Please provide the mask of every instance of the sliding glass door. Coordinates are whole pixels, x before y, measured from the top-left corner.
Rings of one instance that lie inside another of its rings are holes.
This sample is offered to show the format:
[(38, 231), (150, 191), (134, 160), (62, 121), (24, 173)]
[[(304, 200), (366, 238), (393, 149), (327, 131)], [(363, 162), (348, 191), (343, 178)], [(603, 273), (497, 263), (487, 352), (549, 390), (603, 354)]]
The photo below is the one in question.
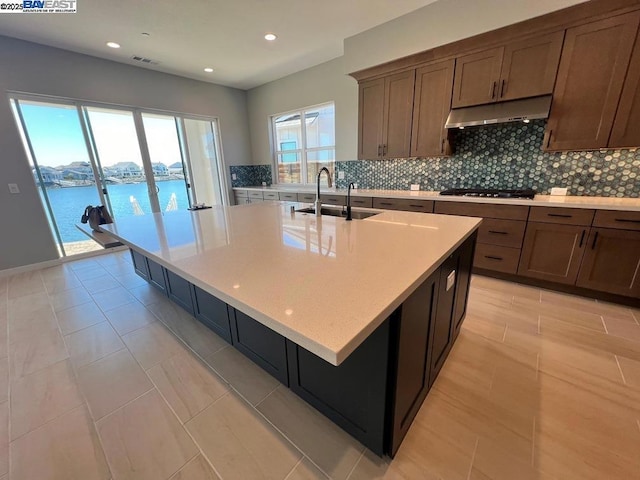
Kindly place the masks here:
[(114, 218), (187, 209), (196, 202), (211, 205), (224, 204), (222, 171), (218, 146), (216, 119), (201, 119), (106, 105), (84, 105), (77, 101), (23, 98), (15, 96), (10, 101), (47, 217), (61, 256), (76, 254), (101, 248), (75, 227), (86, 206), (105, 204)]

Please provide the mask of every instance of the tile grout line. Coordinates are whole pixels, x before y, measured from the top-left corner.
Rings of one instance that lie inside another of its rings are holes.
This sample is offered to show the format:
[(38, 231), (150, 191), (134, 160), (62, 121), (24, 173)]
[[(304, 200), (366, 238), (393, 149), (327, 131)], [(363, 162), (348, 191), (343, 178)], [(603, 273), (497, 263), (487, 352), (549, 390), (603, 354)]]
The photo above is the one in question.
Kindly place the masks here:
[(532, 439), (531, 458), (531, 465), (534, 469), (535, 467), (535, 451), (536, 425), (536, 417), (534, 414), (533, 419)]
[(364, 456), (366, 451), (366, 447), (361, 453), (346, 477), (345, 480), (349, 480)]
[(609, 334), (607, 326), (603, 315), (600, 315), (600, 318), (606, 334)]
[(617, 355), (615, 354), (614, 353), (614, 358), (615, 358), (619, 373), (620, 373), (624, 385), (627, 385), (626, 379), (623, 372)]
[(290, 479), (291, 476), (295, 470), (302, 462), (306, 457), (303, 455), (284, 478), (284, 480), (286, 480)]

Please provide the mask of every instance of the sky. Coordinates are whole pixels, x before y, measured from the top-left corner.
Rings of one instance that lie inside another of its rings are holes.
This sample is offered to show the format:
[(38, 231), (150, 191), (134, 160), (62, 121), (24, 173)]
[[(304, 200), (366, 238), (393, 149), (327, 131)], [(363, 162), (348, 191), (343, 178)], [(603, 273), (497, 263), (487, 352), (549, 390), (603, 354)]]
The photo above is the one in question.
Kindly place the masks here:
[[(23, 101), (19, 101), (28, 134), (39, 166), (55, 167), (77, 161), (88, 162), (89, 159), (76, 107)], [(132, 161), (142, 166), (141, 157), (132, 112), (110, 110), (90, 107), (87, 111), (102, 167), (106, 167), (122, 161)], [(143, 122), (152, 163), (161, 162), (168, 166), (181, 160), (180, 152), (174, 117), (143, 114)]]

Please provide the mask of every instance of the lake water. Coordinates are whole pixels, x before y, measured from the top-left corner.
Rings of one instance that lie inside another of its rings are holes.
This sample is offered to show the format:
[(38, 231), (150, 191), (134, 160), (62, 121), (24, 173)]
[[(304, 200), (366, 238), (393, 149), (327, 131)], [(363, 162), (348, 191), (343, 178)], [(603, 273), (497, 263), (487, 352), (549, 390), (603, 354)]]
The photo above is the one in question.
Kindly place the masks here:
[[(48, 188), (47, 192), (63, 242), (74, 242), (87, 240), (87, 236), (78, 230), (75, 226), (80, 220), (85, 208), (89, 205), (97, 206), (100, 202), (96, 187), (93, 185), (63, 188)], [(113, 211), (110, 213), (116, 218), (134, 215), (134, 210), (130, 200), (131, 195), (136, 198), (141, 209), (146, 214), (152, 213), (146, 183), (138, 183), (136, 184), (114, 184), (108, 186), (109, 197)], [(172, 180), (168, 181), (155, 181), (160, 190), (158, 195), (161, 209), (165, 210), (170, 200), (172, 192), (176, 194), (178, 210), (183, 210), (189, 207), (185, 183), (181, 180)]]

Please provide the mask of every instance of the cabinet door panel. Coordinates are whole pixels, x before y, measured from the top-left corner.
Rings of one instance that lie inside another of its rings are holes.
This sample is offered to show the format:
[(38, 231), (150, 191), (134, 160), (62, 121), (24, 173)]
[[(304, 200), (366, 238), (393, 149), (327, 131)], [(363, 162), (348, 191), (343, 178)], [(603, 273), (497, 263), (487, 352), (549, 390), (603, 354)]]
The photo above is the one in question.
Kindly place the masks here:
[(385, 77), (385, 113), (383, 119), (383, 129), (382, 156), (386, 158), (397, 158), (408, 157), (410, 153), (412, 119), (415, 76), (415, 70)]
[(192, 314), (194, 313), (193, 303), (191, 293), (191, 286), (189, 282), (181, 277), (166, 269), (166, 280), (167, 292), (170, 299)]
[(564, 36), (564, 31), (538, 37), (532, 38), (508, 44), (505, 48), (505, 52), (498, 95), (501, 100), (510, 100), (549, 94), (553, 92)]
[(385, 79), (379, 79), (361, 83), (359, 87), (359, 136), (358, 159), (374, 159), (381, 156), (382, 134), (384, 109)]
[(454, 59), (418, 68), (416, 72), (416, 79), (414, 105), (412, 133), (411, 156), (433, 156), (446, 155), (451, 153), (447, 139), (448, 133), (444, 126), (451, 107), (454, 67)]
[(591, 232), (577, 282), (578, 286), (611, 293), (640, 298), (640, 232), (595, 228)]
[(148, 267), (145, 256), (133, 250), (130, 250), (131, 255), (135, 273), (141, 277), (148, 281), (149, 277)]
[(453, 108), (490, 103), (496, 101), (498, 94), (498, 84), (502, 63), (504, 48), (500, 47), (456, 58), (455, 77), (452, 104)]
[(193, 299), (194, 303), (195, 317), (224, 339), (231, 343), (231, 332), (227, 304), (212, 295), (197, 287), (193, 286)]
[(608, 146), (612, 148), (635, 147), (640, 146), (640, 36), (638, 36), (634, 48), (615, 119), (611, 135)]
[(148, 271), (149, 275), (149, 282), (154, 286), (166, 294), (167, 293), (165, 273), (165, 269), (157, 263), (147, 258)]
[(518, 271), (520, 275), (571, 285), (575, 284), (582, 257), (585, 247), (589, 228), (579, 226), (529, 222), (526, 232)]
[(547, 125), (546, 150), (593, 149), (603, 148), (607, 146), (640, 19), (640, 12), (635, 12), (568, 29), (566, 35), (549, 119)]
[(250, 317), (239, 311), (234, 309), (231, 322), (233, 343), (236, 348), (277, 379), (288, 386), (287, 359), (285, 338), (281, 335), (266, 327)]

